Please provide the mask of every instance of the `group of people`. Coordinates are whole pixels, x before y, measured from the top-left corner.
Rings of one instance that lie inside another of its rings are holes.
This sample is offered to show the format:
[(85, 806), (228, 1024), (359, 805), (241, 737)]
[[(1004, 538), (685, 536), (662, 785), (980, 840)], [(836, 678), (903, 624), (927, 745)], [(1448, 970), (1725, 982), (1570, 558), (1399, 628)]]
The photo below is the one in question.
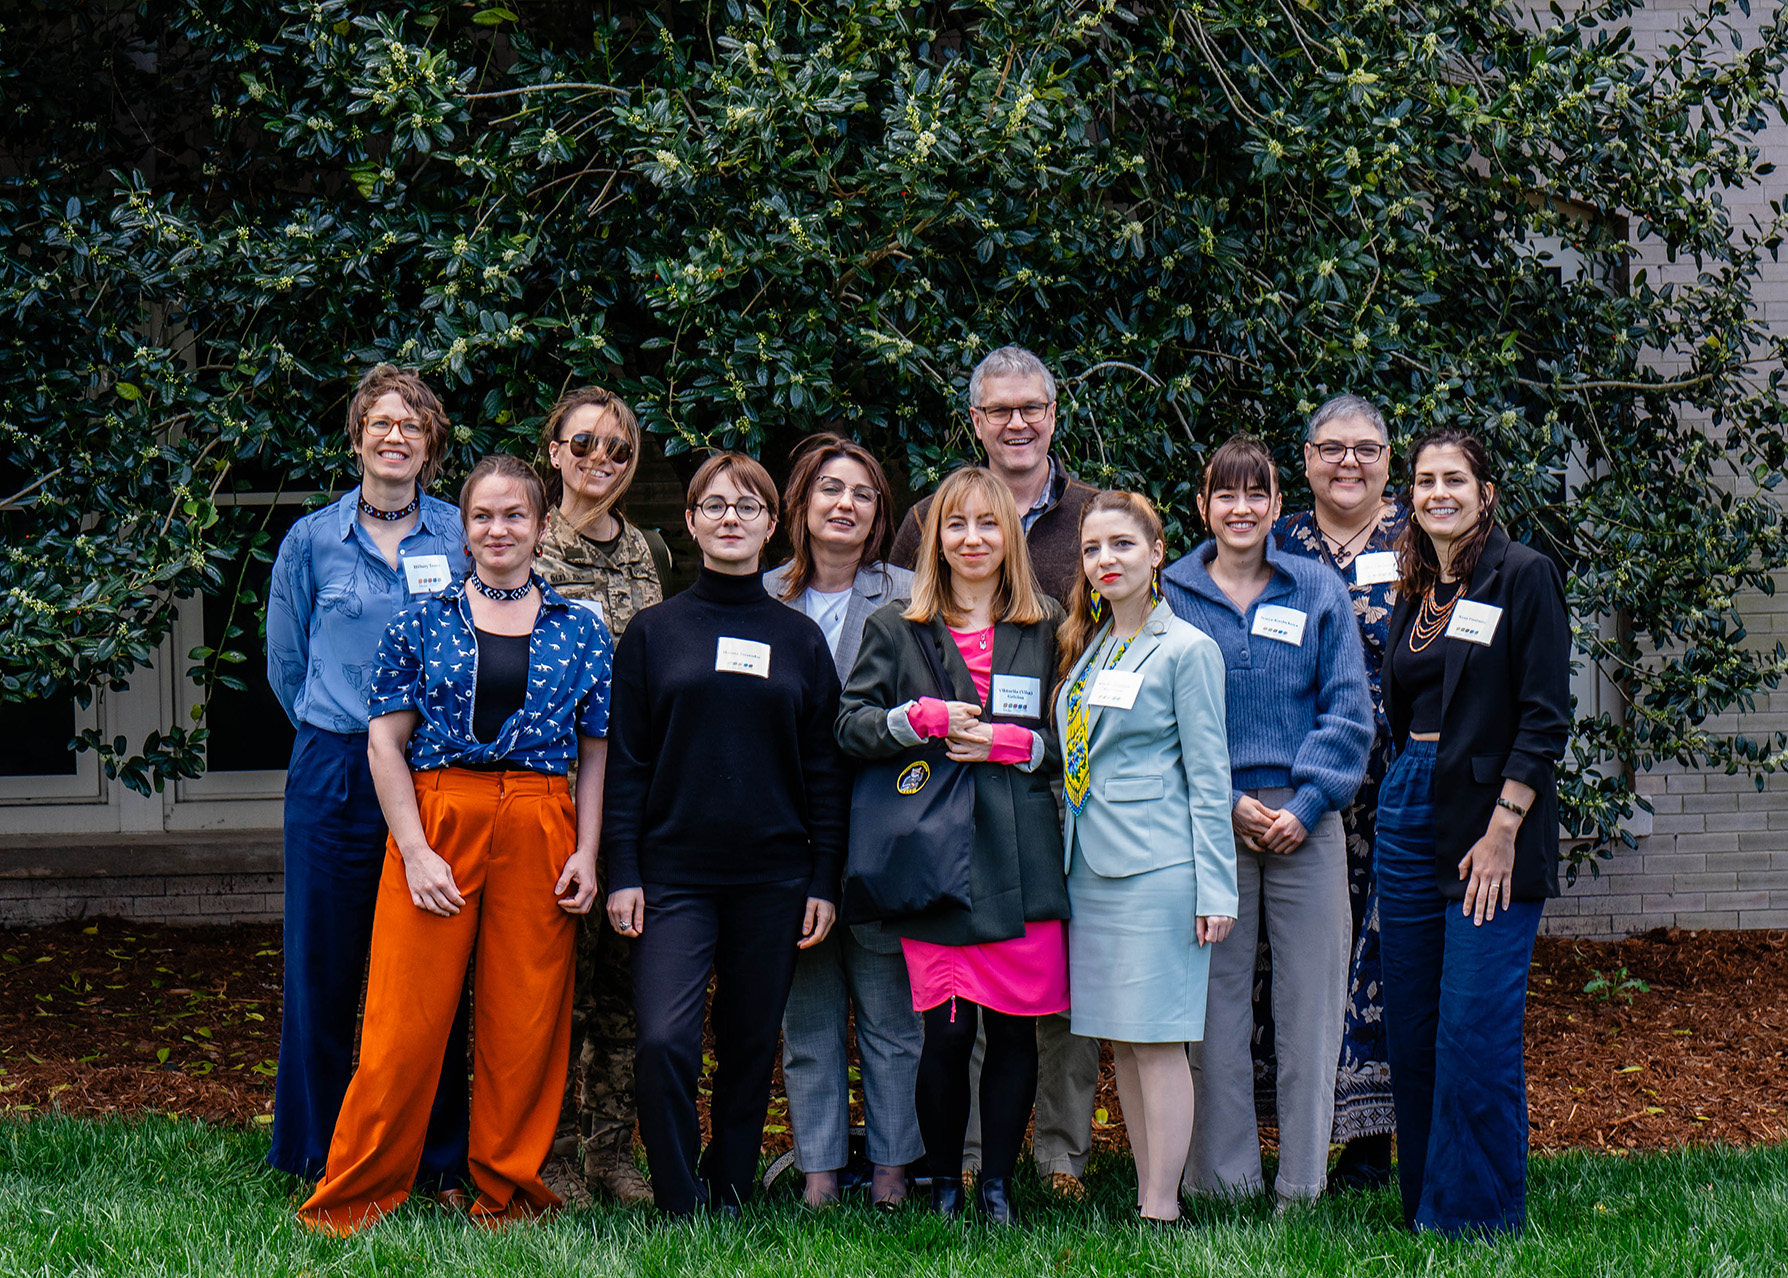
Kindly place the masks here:
[[(1004, 346), (973, 371), (968, 411), (988, 464), (956, 471), (894, 527), (890, 484), (873, 454), (835, 434), (805, 441), (783, 492), (752, 457), (714, 454), (690, 480), (684, 519), (702, 557), (695, 584), (665, 600), (668, 551), (620, 513), (642, 442), (628, 406), (599, 388), (570, 392), (547, 415), (537, 468), (504, 454), (477, 463), (454, 508), (425, 494), (449, 430), (440, 401), (415, 375), (382, 365), (363, 377), (347, 413), (361, 484), (294, 527), (279, 551), (268, 612), (269, 676), (298, 729), (286, 803), (286, 994), (270, 1163), (317, 1183), (300, 1216), (315, 1229), (352, 1233), (422, 1189), (492, 1221), (557, 1206), (540, 1172), (572, 1121), (591, 1186), (674, 1213), (737, 1212), (753, 1191), (778, 1047), (806, 1202), (836, 1201), (851, 1154), (850, 1033), (857, 1041), (870, 1201), (898, 1205), (922, 1170), (936, 1211), (1007, 1223), (1027, 1127), (1039, 1170), (1057, 1195), (1081, 1196), (1102, 1040), (1110, 1041), (1144, 1222), (1173, 1223), (1182, 1196), (1264, 1192), (1255, 1057), (1265, 1061), (1279, 1136), (1276, 1200), (1288, 1210), (1332, 1188), (1400, 1182), (1406, 1224), (1450, 1233), (1518, 1229), (1524, 1221), (1527, 1113), (1521, 1046), (1526, 974), (1544, 898), (1557, 894), (1555, 769), (1568, 737), (1568, 623), (1558, 569), (1498, 528), (1490, 457), (1470, 434), (1433, 433), (1409, 450), (1407, 500), (1386, 498), (1392, 458), (1383, 415), (1367, 400), (1339, 395), (1311, 417), (1303, 458), (1314, 508), (1286, 517), (1273, 457), (1240, 435), (1207, 458), (1196, 503), (1210, 539), (1170, 564), (1161, 519), (1145, 496), (1082, 485), (1054, 456), (1055, 379), (1030, 351)], [(898, 796), (923, 796), (928, 839), (895, 844), (894, 871), (930, 894), (897, 907), (871, 889), (864, 859)], [(714, 1035), (706, 1149), (698, 1116), (707, 1022)], [(781, 523), (792, 555), (766, 572), (763, 552)], [(636, 1116), (651, 1184), (632, 1162)]]

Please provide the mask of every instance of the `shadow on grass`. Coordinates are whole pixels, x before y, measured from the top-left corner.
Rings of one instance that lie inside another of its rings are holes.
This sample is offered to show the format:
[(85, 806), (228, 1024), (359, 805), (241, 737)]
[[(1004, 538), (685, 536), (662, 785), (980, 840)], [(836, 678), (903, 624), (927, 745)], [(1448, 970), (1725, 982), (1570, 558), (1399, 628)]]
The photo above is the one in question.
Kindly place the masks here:
[(590, 1208), (492, 1233), (417, 1201), (349, 1241), (312, 1236), (294, 1220), (296, 1183), (263, 1164), (268, 1135), (165, 1118), (99, 1121), (46, 1117), (0, 1120), (0, 1273), (274, 1275), (503, 1274), (877, 1274), (898, 1276), (1115, 1272), (1194, 1274), (1389, 1274), (1780, 1275), (1788, 1252), (1788, 1149), (1699, 1148), (1626, 1158), (1575, 1153), (1533, 1161), (1529, 1228), (1522, 1236), (1489, 1243), (1457, 1243), (1406, 1234), (1393, 1191), (1324, 1200), (1308, 1210), (1275, 1220), (1267, 1197), (1192, 1205), (1187, 1226), (1161, 1234), (1133, 1223), (1135, 1172), (1122, 1155), (1097, 1156), (1088, 1173), (1089, 1202), (1067, 1205), (1050, 1200), (1026, 1167), (1019, 1177), (1020, 1226), (1009, 1231), (940, 1220), (918, 1206), (883, 1214), (856, 1203), (816, 1214), (800, 1207), (792, 1190), (753, 1205), (738, 1226), (711, 1219), (671, 1222), (648, 1209)]

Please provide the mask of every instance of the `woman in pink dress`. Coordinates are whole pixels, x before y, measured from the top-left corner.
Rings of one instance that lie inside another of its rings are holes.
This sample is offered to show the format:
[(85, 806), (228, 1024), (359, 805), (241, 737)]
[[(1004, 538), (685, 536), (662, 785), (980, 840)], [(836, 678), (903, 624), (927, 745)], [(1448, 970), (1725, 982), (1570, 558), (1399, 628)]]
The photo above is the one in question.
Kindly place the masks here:
[[(1011, 1221), (1011, 1178), (1032, 1111), (1037, 1077), (1035, 1017), (1067, 1010), (1066, 894), (1059, 815), (1050, 784), (1060, 771), (1059, 744), (1047, 721), (1062, 611), (1034, 582), (1017, 507), (1005, 485), (984, 468), (964, 468), (943, 481), (925, 519), (910, 603), (894, 602), (871, 614), (843, 699), (836, 735), (847, 756), (883, 760), (932, 739), (946, 742), (948, 758), (973, 765), (975, 788), (969, 908), (947, 908), (881, 925), (901, 937), (916, 1009), (924, 1015), (925, 1035), (916, 1090), (919, 1123), (932, 1176), (932, 1205), (947, 1216), (965, 1209), (961, 1167), (969, 1108), (970, 1060), (979, 1024), (988, 1042), (978, 1091), (983, 1147), (979, 1197), (985, 1217), (996, 1224)], [(949, 678), (949, 697), (940, 697), (933, 663)]]

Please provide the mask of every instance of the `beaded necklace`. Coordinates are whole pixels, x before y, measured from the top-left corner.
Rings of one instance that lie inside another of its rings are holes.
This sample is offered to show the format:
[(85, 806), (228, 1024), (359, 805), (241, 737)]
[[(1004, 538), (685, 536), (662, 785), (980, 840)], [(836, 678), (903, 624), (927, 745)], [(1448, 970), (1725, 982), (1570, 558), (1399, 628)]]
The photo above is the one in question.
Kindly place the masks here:
[(383, 510), (373, 505), (363, 496), (359, 496), (358, 503), (360, 512), (374, 519), (389, 522), (398, 522), (419, 511), (420, 495), (419, 490), (406, 505), (396, 510)]
[(1426, 593), (1410, 634), (1409, 648), (1412, 653), (1419, 653), (1428, 648), (1437, 637), (1444, 633), (1455, 605), (1464, 592), (1463, 588), (1464, 582), (1454, 582), (1455, 589), (1451, 598), (1443, 605), (1438, 604), (1436, 598), (1437, 587)]
[(472, 588), (485, 597), (495, 601), (518, 601), (527, 597), (534, 587), (532, 578), (520, 586), (513, 588), (497, 588), (484, 583), (475, 570), (468, 577), (468, 581)]

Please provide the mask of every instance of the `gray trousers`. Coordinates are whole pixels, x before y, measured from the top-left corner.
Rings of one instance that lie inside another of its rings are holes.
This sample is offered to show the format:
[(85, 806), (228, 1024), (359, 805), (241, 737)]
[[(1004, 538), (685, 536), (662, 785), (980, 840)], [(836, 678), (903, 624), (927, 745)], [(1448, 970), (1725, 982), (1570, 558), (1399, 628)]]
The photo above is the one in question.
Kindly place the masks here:
[[(1215, 947), (1211, 957), (1204, 1040), (1190, 1048), (1196, 1103), (1192, 1148), (1182, 1186), (1188, 1193), (1211, 1195), (1252, 1194), (1264, 1187), (1250, 1046), (1253, 1029), (1252, 1001), (1261, 902), (1273, 957), (1272, 1008), (1276, 1037), (1280, 1162), (1275, 1187), (1281, 1199), (1315, 1199), (1325, 1189), (1336, 1071), (1342, 1037), (1351, 926), (1343, 826), (1332, 811), (1320, 820), (1301, 847), (1288, 855), (1251, 851), (1237, 842), (1238, 918), (1230, 937)], [(1290, 789), (1270, 788), (1249, 792), (1268, 807), (1278, 807), (1293, 795)]]
[(848, 1160), (850, 1082), (846, 1052), (849, 1015), (854, 1004), (869, 1159), (879, 1165), (900, 1166), (918, 1159), (923, 1152), (915, 1108), (915, 1087), (924, 1023), (913, 1007), (907, 968), (898, 940), (866, 927), (864, 934), (841, 922), (818, 947), (799, 953), (784, 1019), (783, 1070), (797, 1164), (805, 1172), (843, 1169)]
[[(1091, 1130), (1100, 1056), (1100, 1041), (1071, 1034), (1069, 1013), (1037, 1017), (1039, 1064), (1033, 1131), (1033, 1152), (1039, 1173), (1045, 1178), (1059, 1171), (1081, 1177), (1091, 1149)], [(978, 1170), (980, 1163), (979, 1073), (985, 1048), (984, 1035), (978, 1035), (971, 1068), (971, 1110), (965, 1149), (965, 1165)]]

